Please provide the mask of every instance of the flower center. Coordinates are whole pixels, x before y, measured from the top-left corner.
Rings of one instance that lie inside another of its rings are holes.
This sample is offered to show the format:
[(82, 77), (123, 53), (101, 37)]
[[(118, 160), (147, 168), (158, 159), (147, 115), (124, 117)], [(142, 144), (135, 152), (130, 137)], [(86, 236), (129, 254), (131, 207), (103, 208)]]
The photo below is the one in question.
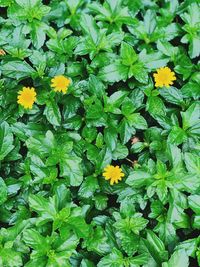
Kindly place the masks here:
[(23, 97), (24, 101), (25, 101), (29, 102), (33, 100), (33, 96), (29, 93), (24, 93)]

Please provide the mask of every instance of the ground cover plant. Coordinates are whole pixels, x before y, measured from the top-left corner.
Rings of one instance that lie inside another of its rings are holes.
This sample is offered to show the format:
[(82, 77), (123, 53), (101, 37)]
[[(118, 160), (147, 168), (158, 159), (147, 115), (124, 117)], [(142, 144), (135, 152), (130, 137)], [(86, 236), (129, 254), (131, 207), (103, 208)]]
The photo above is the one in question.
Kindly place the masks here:
[(0, 0), (0, 207), (0, 267), (7, 267), (79, 267), (175, 267), (200, 266), (200, 100), (200, 4), (198, 0), (105, 0), (100, 1), (84, 0)]

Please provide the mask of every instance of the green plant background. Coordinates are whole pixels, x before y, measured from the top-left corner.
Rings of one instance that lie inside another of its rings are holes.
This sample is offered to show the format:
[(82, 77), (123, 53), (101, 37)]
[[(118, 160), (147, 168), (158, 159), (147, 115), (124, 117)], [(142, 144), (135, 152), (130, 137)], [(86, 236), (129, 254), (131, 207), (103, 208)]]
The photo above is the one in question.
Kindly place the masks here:
[[(0, 48), (5, 50), (6, 55), (0, 57), (0, 251), (0, 267), (64, 267), (73, 266), (90, 267), (94, 266), (103, 267), (195, 267), (200, 266), (200, 126), (200, 66), (199, 62), (200, 46), (200, 5), (198, 0), (179, 1), (175, 0), (114, 0), (98, 1), (82, 0), (48, 1), (34, 0), (0, 0)], [(156, 69), (168, 65), (176, 74), (177, 79), (172, 87), (156, 89), (152, 77)], [(17, 93), (24, 86), (33, 86), (37, 93), (37, 100), (32, 110), (25, 110), (17, 104)], [(102, 176), (103, 168), (109, 164), (121, 166), (125, 175), (122, 182), (112, 187)], [(52, 77), (60, 74), (71, 78), (72, 82), (66, 95), (54, 92), (50, 86)], [(131, 145), (131, 139), (135, 135), (141, 140)]]

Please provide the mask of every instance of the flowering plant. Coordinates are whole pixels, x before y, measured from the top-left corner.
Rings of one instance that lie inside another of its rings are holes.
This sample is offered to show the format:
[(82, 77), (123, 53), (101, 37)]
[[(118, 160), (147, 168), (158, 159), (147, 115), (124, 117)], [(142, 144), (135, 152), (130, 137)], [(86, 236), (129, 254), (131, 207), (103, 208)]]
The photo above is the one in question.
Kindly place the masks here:
[(0, 0), (0, 196), (0, 267), (128, 267), (200, 267), (200, 132), (200, 4), (198, 0), (59, 0)]

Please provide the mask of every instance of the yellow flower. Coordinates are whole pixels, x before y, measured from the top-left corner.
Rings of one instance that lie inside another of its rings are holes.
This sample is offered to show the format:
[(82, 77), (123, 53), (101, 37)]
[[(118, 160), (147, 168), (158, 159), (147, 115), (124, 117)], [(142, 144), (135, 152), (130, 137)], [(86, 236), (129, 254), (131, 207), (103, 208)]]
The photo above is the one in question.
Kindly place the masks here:
[(21, 105), (22, 106), (27, 109), (31, 109), (33, 105), (33, 104), (36, 100), (36, 93), (34, 88), (33, 87), (29, 88), (31, 87), (24, 87), (17, 93), (19, 94), (18, 97), (17, 103)]
[(158, 69), (157, 68), (157, 73), (155, 73), (153, 74), (155, 82), (155, 86), (157, 87), (161, 87), (165, 86), (168, 87), (173, 84), (173, 81), (176, 80), (175, 73), (170, 70), (170, 68), (166, 67), (162, 67)]
[(64, 94), (66, 93), (68, 88), (70, 84), (70, 79), (65, 77), (62, 75), (57, 75), (59, 76), (55, 76), (51, 81), (52, 82), (51, 87), (55, 88), (54, 89), (54, 91), (58, 92), (62, 92)]
[(119, 183), (117, 182), (122, 180), (122, 177), (124, 177), (124, 173), (123, 173), (121, 168), (118, 167), (120, 166), (116, 166), (108, 165), (104, 170), (103, 176), (104, 176), (106, 180), (110, 180), (110, 184), (113, 185), (115, 183)]

